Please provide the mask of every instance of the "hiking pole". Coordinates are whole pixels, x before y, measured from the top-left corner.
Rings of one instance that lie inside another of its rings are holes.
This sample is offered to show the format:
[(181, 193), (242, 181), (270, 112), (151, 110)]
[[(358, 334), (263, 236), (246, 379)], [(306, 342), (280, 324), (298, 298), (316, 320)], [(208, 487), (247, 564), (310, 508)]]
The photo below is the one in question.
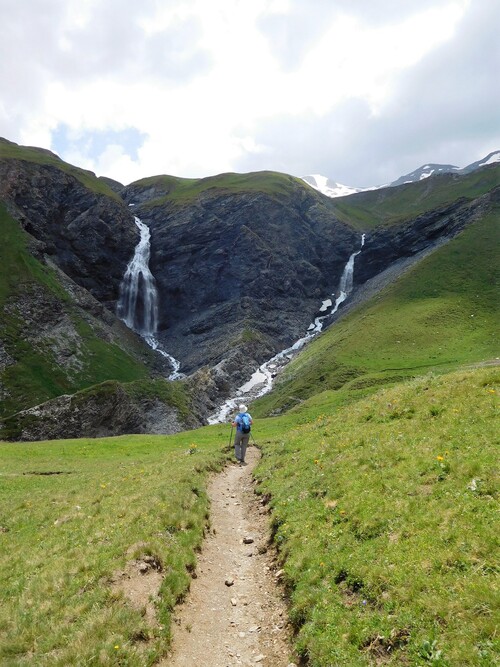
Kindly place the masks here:
[(231, 428), (229, 440), (228, 446), (231, 447), (232, 441), (233, 424), (231, 424)]

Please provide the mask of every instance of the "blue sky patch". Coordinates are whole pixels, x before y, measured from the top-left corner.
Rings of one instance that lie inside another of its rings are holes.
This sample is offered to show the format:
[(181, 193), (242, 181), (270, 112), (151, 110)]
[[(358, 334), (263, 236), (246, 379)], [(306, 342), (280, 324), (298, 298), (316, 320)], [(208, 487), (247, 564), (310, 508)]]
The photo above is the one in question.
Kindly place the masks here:
[(143, 144), (148, 135), (132, 127), (120, 131), (110, 130), (81, 131), (74, 130), (65, 124), (59, 124), (52, 134), (52, 149), (62, 158), (70, 152), (77, 152), (84, 156), (96, 161), (109, 145), (119, 145), (135, 162), (138, 158), (138, 150)]

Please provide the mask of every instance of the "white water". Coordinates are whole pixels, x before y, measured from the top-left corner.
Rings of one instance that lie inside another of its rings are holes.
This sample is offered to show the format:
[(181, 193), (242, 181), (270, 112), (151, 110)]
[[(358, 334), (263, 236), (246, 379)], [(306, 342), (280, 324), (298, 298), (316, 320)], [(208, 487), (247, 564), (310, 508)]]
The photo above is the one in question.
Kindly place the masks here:
[(149, 268), (150, 252), (150, 229), (138, 217), (134, 216), (135, 223), (140, 232), (140, 239), (135, 249), (134, 255), (128, 265), (120, 287), (120, 294), (117, 306), (117, 315), (129, 327), (141, 335), (149, 346), (168, 360), (172, 366), (173, 370), (168, 379), (174, 380), (184, 376), (179, 372), (180, 362), (163, 350), (155, 337), (158, 323), (158, 295), (154, 278)]
[(158, 340), (153, 336), (145, 336), (144, 338), (147, 343), (152, 349), (156, 351), (161, 355), (168, 360), (172, 367), (172, 371), (168, 377), (169, 380), (173, 380), (180, 379), (186, 376), (180, 372), (180, 361), (179, 361), (162, 349)]
[(118, 316), (122, 319), (129, 328), (133, 329), (143, 336), (151, 336), (156, 332), (158, 313), (158, 306), (157, 293), (154, 278), (149, 268), (150, 250), (150, 229), (137, 217), (133, 217), (140, 232), (140, 239), (135, 249), (134, 255), (128, 265), (120, 287), (120, 295), (117, 307)]
[[(244, 403), (259, 398), (271, 390), (274, 378), (277, 374), (293, 357), (303, 346), (322, 331), (324, 320), (336, 313), (340, 305), (347, 299), (353, 288), (354, 262), (356, 257), (362, 249), (351, 254), (346, 264), (339, 283), (339, 294), (334, 303), (330, 297), (324, 300), (319, 310), (325, 314), (315, 318), (314, 322), (309, 325), (306, 335), (298, 340), (290, 347), (283, 350), (259, 367), (245, 384), (238, 388), (236, 398), (229, 399), (224, 402), (217, 412), (208, 418), (208, 424), (215, 424), (225, 421), (236, 408), (239, 403)], [(365, 233), (361, 238), (361, 248), (365, 245)]]

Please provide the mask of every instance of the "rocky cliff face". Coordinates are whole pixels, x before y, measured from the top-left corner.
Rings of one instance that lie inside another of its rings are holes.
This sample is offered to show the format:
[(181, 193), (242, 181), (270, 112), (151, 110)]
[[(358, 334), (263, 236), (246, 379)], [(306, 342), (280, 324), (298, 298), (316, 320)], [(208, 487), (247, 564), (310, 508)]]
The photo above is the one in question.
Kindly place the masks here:
[(74, 176), (54, 166), (14, 159), (0, 160), (0, 198), (6, 202), (12, 214), (29, 234), (40, 242), (37, 249), (39, 256), (47, 255), (69, 276), (102, 302), (113, 307), (118, 296), (119, 284), (139, 237), (132, 215), (121, 200), (94, 191), (84, 185)]
[(290, 178), (286, 195), (257, 191), (226, 192), (216, 189), (204, 191), (186, 203), (159, 199), (161, 188), (130, 186), (122, 193), (127, 202), (136, 204), (134, 211), (152, 230), (151, 268), (158, 285), (160, 296), (160, 337), (165, 347), (182, 362), (184, 371), (190, 371), (206, 364), (213, 365), (241, 350), (254, 361), (261, 361), (284, 347), (304, 333), (323, 296), (335, 287), (350, 253), (360, 242), (360, 234), (337, 219), (328, 200)]
[(449, 205), (440, 207), (395, 225), (383, 225), (367, 235), (366, 247), (363, 251), (362, 261), (358, 262), (355, 277), (356, 284), (360, 285), (386, 269), (399, 260), (415, 256), (423, 251), (454, 237), (481, 214), (489, 204), (494, 193), (490, 193), (471, 202), (464, 199), (459, 200)]
[(90, 437), (105, 437), (124, 434), (137, 433), (170, 434), (202, 425), (202, 421), (191, 414), (184, 414), (170, 402), (158, 396), (134, 396), (125, 386), (115, 382), (107, 382), (82, 392), (71, 395), (63, 395), (39, 405), (17, 413), (0, 423), (0, 438), (22, 441), (33, 441), (47, 439)]

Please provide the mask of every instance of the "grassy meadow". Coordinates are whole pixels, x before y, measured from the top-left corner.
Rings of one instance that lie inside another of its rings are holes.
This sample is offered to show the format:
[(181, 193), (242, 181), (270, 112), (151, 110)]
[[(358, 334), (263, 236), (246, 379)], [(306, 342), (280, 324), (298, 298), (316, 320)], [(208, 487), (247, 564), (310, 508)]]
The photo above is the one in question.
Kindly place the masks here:
[[(259, 493), (268, 498), (273, 533), (290, 598), (290, 619), (297, 633), (295, 646), (311, 667), (393, 665), (448, 667), (492, 667), (498, 663), (498, 486), (498, 368), (479, 368), (410, 380), (341, 406), (331, 391), (315, 396), (283, 417), (256, 420), (253, 434), (264, 455), (256, 473)], [(205, 487), (208, 472), (220, 469), (231, 453), (228, 446), (229, 426), (219, 425), (171, 436), (140, 436), (17, 444), (0, 442), (0, 665), (127, 665), (152, 665), (168, 648), (172, 606), (185, 594), (210, 512)], [(152, 555), (165, 575), (156, 604), (158, 625), (149, 624), (143, 610), (134, 609), (112, 586), (113, 578), (131, 559)]]
[(290, 614), (297, 631), (297, 648), (311, 667), (380, 665), (454, 667), (498, 665), (500, 608), (498, 522), (498, 369), (479, 369), (438, 376), (422, 376), (334, 410), (313, 400), (280, 420), (265, 420), (260, 428), (264, 458), (257, 472), (260, 493), (269, 495), (275, 541), (279, 547), (290, 595)]
[[(208, 502), (205, 490), (206, 473), (221, 468), (227, 456), (228, 433), (219, 434), (212, 429), (171, 436), (130, 436), (104, 439), (0, 444), (0, 664), (10, 666), (127, 665), (141, 667), (153, 664), (168, 644), (171, 610), (187, 589), (208, 516)], [(158, 608), (158, 626), (149, 626), (140, 610), (133, 609), (112, 586), (113, 575), (124, 570), (127, 561), (150, 555), (160, 564), (164, 576)]]

